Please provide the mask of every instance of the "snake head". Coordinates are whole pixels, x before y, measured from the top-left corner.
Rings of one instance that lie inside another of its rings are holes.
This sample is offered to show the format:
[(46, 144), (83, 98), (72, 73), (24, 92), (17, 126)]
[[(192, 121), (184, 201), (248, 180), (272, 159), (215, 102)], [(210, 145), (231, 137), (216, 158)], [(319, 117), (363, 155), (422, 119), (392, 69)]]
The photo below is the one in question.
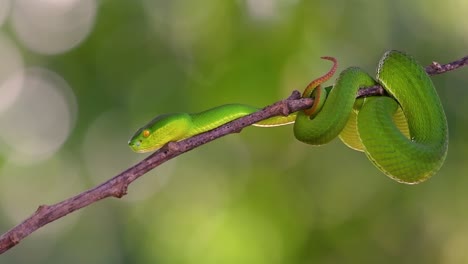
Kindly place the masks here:
[(186, 138), (187, 132), (189, 128), (190, 119), (190, 115), (183, 113), (175, 113), (171, 114), (159, 115), (146, 125), (139, 129), (131, 138), (128, 142), (128, 144), (133, 151), (140, 153), (148, 152), (156, 150), (160, 148), (169, 142), (178, 141)]

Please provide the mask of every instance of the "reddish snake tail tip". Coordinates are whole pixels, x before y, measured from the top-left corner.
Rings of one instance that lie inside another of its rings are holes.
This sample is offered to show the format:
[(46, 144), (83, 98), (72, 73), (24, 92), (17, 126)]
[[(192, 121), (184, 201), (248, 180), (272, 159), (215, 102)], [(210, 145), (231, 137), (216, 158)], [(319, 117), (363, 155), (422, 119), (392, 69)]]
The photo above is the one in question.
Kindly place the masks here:
[(321, 59), (323, 59), (328, 60), (333, 62), (333, 66), (332, 67), (327, 73), (320, 77), (310, 82), (307, 86), (302, 94), (302, 97), (308, 97), (313, 89), (317, 87), (328, 80), (333, 76), (336, 71), (338, 66), (338, 62), (336, 58), (328, 56), (322, 56)]

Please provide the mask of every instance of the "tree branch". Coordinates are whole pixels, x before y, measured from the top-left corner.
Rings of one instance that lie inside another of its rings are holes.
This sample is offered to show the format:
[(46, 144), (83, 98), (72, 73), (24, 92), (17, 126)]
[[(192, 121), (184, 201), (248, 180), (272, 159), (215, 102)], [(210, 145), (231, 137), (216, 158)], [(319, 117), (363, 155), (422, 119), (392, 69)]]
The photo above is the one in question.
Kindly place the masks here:
[[(130, 184), (141, 176), (163, 163), (181, 154), (228, 134), (239, 132), (244, 128), (265, 119), (275, 116), (283, 115), (285, 116), (297, 111), (309, 108), (313, 103), (313, 99), (309, 98), (301, 98), (301, 94), (296, 90), (288, 98), (275, 103), (259, 111), (235, 120), (212, 130), (178, 142), (171, 142), (135, 165), (112, 178), (95, 187), (63, 201), (52, 205), (41, 205), (30, 217), (0, 236), (0, 255), (16, 245), (23, 239), (36, 230), (43, 226), (102, 199), (110, 197), (115, 197), (120, 198), (127, 193), (127, 189)], [(426, 72), (430, 75), (434, 75), (444, 73), (468, 65), (468, 56), (458, 60), (444, 65), (434, 62), (430, 65), (426, 67)], [(375, 95), (381, 95), (385, 93), (381, 86), (375, 86), (362, 89), (358, 92), (357, 97), (361, 97)]]
[(435, 75), (445, 73), (445, 72), (454, 70), (464, 66), (468, 65), (468, 56), (466, 56), (458, 60), (445, 64), (441, 64), (437, 62), (432, 62), (432, 64), (426, 67), (425, 70), (428, 74), (429, 75)]

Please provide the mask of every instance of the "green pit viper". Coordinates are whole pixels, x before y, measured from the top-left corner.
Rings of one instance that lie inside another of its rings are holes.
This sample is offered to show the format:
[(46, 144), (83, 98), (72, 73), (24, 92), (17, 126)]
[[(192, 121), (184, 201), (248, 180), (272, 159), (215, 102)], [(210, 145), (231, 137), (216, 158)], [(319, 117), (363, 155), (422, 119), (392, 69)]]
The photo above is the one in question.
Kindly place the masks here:
[[(261, 121), (253, 126), (271, 127), (294, 123), (294, 134), (297, 139), (310, 145), (321, 145), (329, 142), (338, 136), (350, 148), (364, 152), (376, 167), (389, 177), (401, 183), (413, 184), (423, 182), (438, 171), (444, 162), (448, 147), (448, 126), (442, 105), (432, 82), (422, 66), (411, 56), (402, 52), (392, 50), (386, 52), (379, 62), (375, 79), (358, 67), (350, 67), (341, 72), (333, 86), (322, 88), (321, 84), (331, 78), (337, 67), (337, 60), (331, 57), (321, 57), (334, 62), (332, 69), (325, 75), (311, 82), (304, 91), (302, 96), (314, 98), (314, 102), (312, 108), (283, 117), (275, 117)], [(170, 142), (179, 141), (216, 128), (226, 123), (259, 110), (255, 107), (239, 104), (226, 104), (196, 114), (178, 113), (160, 115), (137, 131), (128, 143), (134, 152), (147, 152), (155, 150)], [(373, 96), (356, 99), (356, 93), (361, 88), (375, 85), (381, 85), (388, 95), (384, 96)]]

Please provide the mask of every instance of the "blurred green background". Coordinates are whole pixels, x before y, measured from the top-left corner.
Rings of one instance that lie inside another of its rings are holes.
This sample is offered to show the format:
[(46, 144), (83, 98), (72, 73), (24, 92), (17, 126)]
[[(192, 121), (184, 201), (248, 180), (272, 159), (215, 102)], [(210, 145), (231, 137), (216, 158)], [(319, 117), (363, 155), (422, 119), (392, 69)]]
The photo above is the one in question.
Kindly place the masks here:
[[(327, 71), (331, 64), (318, 58), (325, 55), (338, 57), (341, 69), (355, 64), (373, 73), (384, 50), (399, 49), (412, 54), (424, 65), (437, 61), (444, 63), (467, 55), (468, 31), (466, 20), (467, 0), (365, 1), (323, 0), (251, 0), (221, 1), (217, 0), (127, 1), (62, 0), (58, 1), (0, 0), (0, 232), (5, 232), (28, 216), (41, 204), (55, 203), (89, 188), (113, 176), (147, 155), (132, 153), (126, 143), (135, 130), (158, 114), (177, 111), (195, 112), (226, 103), (241, 103), (264, 106), (288, 96), (293, 89), (303, 89), (309, 81)], [(379, 172), (363, 154), (350, 150), (337, 140), (320, 148), (311, 147), (294, 140), (291, 127), (266, 129), (248, 128), (187, 153), (155, 169), (130, 186), (128, 195), (121, 200), (107, 199), (63, 218), (42, 228), (0, 257), (0, 263), (270, 263), (468, 263), (468, 211), (466, 207), (468, 183), (468, 114), (466, 106), (468, 81), (468, 67), (460, 70), (433, 77), (448, 118), (450, 133), (449, 153), (445, 164), (437, 175), (423, 184), (412, 186), (397, 184)]]

